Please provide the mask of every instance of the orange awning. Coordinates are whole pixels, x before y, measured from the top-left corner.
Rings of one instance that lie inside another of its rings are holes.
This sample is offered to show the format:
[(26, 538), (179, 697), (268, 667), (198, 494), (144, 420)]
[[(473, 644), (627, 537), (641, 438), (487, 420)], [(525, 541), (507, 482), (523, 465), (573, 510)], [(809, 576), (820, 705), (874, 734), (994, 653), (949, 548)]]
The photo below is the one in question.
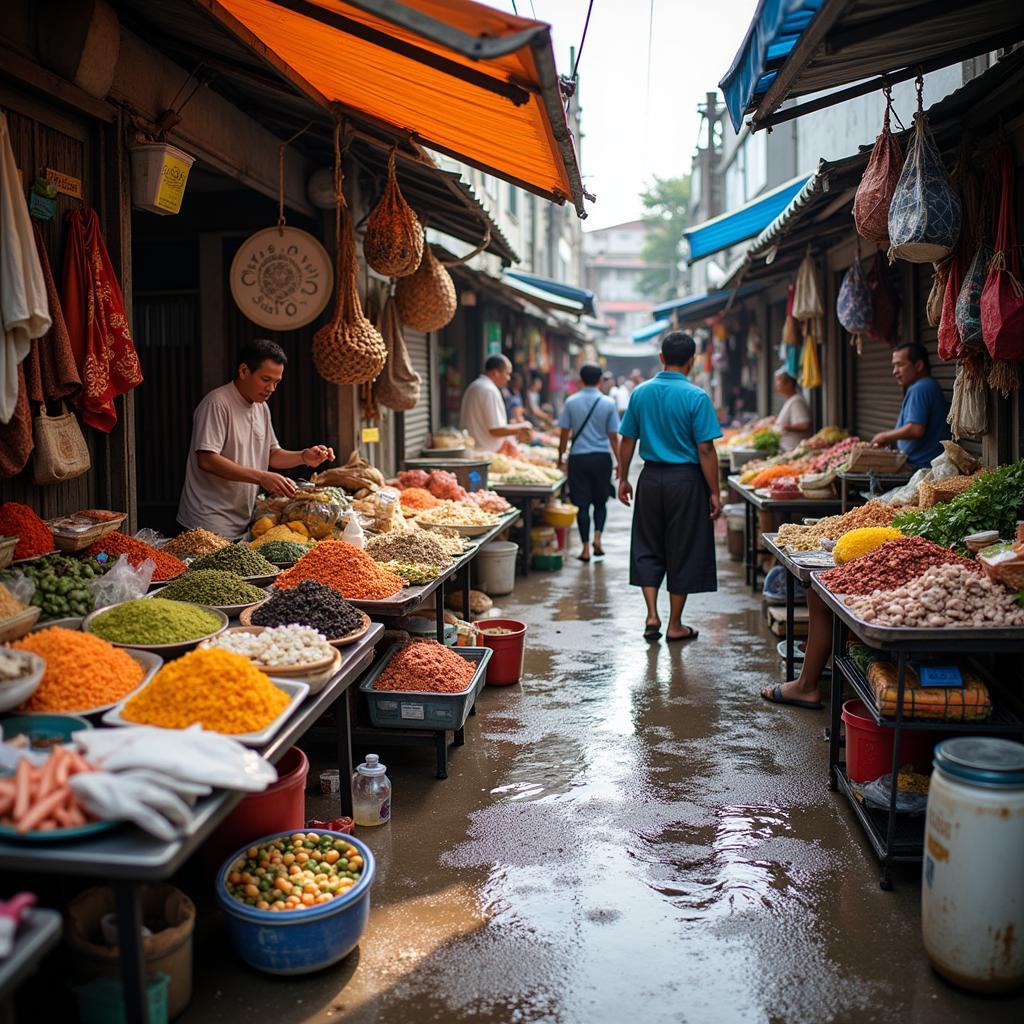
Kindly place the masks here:
[(582, 182), (555, 69), (549, 25), (510, 15), (468, 0), (351, 0), (194, 0), (307, 93), (325, 105), (378, 124), (556, 202), (570, 201), (584, 217)]

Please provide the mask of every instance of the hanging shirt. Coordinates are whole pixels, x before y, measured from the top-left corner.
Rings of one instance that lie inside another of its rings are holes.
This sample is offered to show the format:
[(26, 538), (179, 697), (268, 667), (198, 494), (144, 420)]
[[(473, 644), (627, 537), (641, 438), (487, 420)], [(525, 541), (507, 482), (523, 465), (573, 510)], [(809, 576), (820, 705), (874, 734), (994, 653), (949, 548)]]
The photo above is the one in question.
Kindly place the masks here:
[[(19, 365), (29, 353), (32, 341), (46, 334), (51, 325), (46, 288), (33, 234), (32, 225), (11, 142), (6, 114), (0, 113), (0, 324), (3, 330), (0, 355), (0, 423), (7, 424), (15, 413), (19, 396)], [(30, 176), (32, 172), (27, 168), (23, 171)]]
[(637, 386), (632, 393), (618, 433), (625, 437), (639, 438), (639, 454), (647, 462), (676, 464), (699, 463), (698, 445), (723, 436), (715, 410), (707, 393), (690, 382), (683, 373), (662, 370), (656, 377)]
[(572, 437), (580, 436), (572, 442), (570, 455), (597, 454), (612, 454), (608, 435), (619, 431), (619, 417), (613, 401), (600, 393), (597, 387), (585, 387), (567, 400), (556, 422), (560, 428), (569, 430)]
[(897, 429), (909, 423), (921, 424), (925, 431), (921, 438), (896, 441), (898, 449), (906, 454), (908, 463), (917, 469), (926, 466), (943, 452), (941, 441), (951, 439), (947, 417), (949, 408), (938, 382), (931, 375), (920, 378), (908, 387), (905, 393), (896, 425)]
[(201, 469), (198, 463), (197, 452), (206, 451), (221, 455), (243, 467), (267, 471), (272, 450), (280, 447), (273, 429), (270, 410), (266, 403), (249, 403), (232, 382), (208, 393), (195, 409), (192, 438), (177, 518), (178, 523), (187, 529), (205, 528), (232, 540), (242, 537), (249, 527), (258, 491), (258, 485), (226, 480)]
[[(780, 450), (785, 453), (793, 450), (804, 440), (810, 436), (812, 432), (811, 428), (812, 416), (808, 403), (800, 392), (796, 392), (785, 401), (775, 420), (775, 428), (781, 433), (780, 444)], [(807, 424), (806, 430), (798, 431), (791, 429), (791, 425), (799, 423)]]
[(485, 375), (481, 375), (469, 385), (464, 394), (461, 408), (460, 421), (462, 429), (467, 431), (474, 440), (476, 449), (487, 451), (497, 451), (503, 442), (504, 437), (495, 437), (490, 434), (491, 428), (508, 426), (508, 421), (505, 404), (501, 392), (493, 381)]

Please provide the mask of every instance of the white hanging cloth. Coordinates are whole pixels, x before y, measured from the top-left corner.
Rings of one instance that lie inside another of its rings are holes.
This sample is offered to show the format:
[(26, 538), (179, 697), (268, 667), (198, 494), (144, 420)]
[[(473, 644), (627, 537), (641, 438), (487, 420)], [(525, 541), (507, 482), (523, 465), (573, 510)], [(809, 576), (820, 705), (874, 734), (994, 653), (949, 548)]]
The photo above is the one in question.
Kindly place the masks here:
[(19, 385), (18, 366), (29, 353), (32, 340), (43, 336), (49, 331), (51, 324), (45, 283), (34, 239), (29, 212), (11, 144), (6, 115), (0, 111), (0, 322), (3, 328), (0, 356), (0, 423), (8, 424), (15, 411)]

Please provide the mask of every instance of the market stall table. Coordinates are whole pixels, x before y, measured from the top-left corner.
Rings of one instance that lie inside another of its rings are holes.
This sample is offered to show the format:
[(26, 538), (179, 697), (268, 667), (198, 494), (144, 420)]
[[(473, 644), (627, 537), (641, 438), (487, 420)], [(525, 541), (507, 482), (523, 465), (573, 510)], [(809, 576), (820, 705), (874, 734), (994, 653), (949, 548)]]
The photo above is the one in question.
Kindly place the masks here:
[(911, 475), (911, 471), (900, 471), (896, 472), (837, 472), (837, 478), (840, 482), (840, 490), (841, 512), (844, 513), (861, 501), (852, 499), (861, 497), (861, 489), (866, 488), (872, 496), (881, 494), (893, 488), (906, 484)]
[(10, 954), (0, 962), (0, 1018), (14, 1020), (13, 1013), (7, 1007), (8, 1002), (22, 982), (37, 970), (44, 956), (60, 942), (63, 929), (63, 917), (58, 911), (36, 907), (25, 912), (24, 917), (18, 928)]
[(525, 576), (529, 574), (531, 538), (531, 532), (533, 525), (533, 513), (532, 502), (536, 499), (547, 500), (559, 494), (568, 480), (563, 476), (559, 481), (547, 485), (531, 484), (491, 485), (494, 492), (503, 497), (521, 511), (523, 520), (523, 542), (520, 546), (519, 557), (520, 562), (519, 574)]
[[(891, 786), (888, 814), (873, 811), (860, 801), (847, 774), (845, 762), (840, 762), (842, 693), (844, 678), (862, 702), (877, 726), (893, 729), (892, 778), (899, 774), (901, 736), (905, 730), (1024, 737), (1024, 725), (1019, 698), (1012, 698), (979, 667), (979, 673), (999, 699), (989, 720), (955, 721), (932, 718), (908, 718), (903, 715), (907, 665), (912, 655), (1013, 653), (1024, 649), (1024, 627), (953, 628), (887, 627), (869, 623), (855, 615), (841, 598), (823, 585), (815, 572), (811, 574), (811, 585), (833, 613), (833, 668), (830, 691), (829, 766), (829, 786), (844, 793), (882, 865), (879, 886), (891, 890), (890, 866), (896, 862), (918, 862), (922, 859), (924, 820), (903, 818), (896, 812), (897, 787)], [(897, 686), (895, 712), (891, 718), (880, 714), (864, 672), (846, 655), (847, 638), (851, 632), (865, 645), (894, 655), (897, 668)]]
[[(190, 831), (172, 842), (164, 842), (128, 825), (84, 840), (38, 844), (0, 840), (0, 870), (94, 877), (109, 881), (114, 891), (119, 932), (124, 938), (121, 961), (128, 1024), (145, 1024), (147, 1018), (145, 967), (141, 938), (142, 916), (138, 887), (143, 883), (167, 880), (175, 873), (244, 797), (242, 793), (220, 790), (197, 802)], [(260, 753), (275, 764), (332, 704), (334, 710), (339, 770), (345, 780), (350, 778), (351, 742), (347, 692), (373, 662), (375, 645), (384, 629), (375, 623), (359, 642), (343, 650), (343, 665), (320, 692), (307, 698)], [(351, 787), (341, 786), (341, 810), (344, 815), (352, 815)]]

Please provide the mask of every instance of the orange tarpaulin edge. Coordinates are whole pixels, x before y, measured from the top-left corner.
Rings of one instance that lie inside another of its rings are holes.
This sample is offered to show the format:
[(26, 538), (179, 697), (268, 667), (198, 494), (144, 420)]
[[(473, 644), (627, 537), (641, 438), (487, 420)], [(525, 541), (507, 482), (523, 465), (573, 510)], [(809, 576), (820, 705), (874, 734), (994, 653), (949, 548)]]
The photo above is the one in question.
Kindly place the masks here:
[(580, 216), (585, 216), (581, 176), (554, 66), (549, 25), (507, 14), (468, 0), (352, 0), (194, 0), (315, 101), (411, 138), (555, 202), (571, 201)]

